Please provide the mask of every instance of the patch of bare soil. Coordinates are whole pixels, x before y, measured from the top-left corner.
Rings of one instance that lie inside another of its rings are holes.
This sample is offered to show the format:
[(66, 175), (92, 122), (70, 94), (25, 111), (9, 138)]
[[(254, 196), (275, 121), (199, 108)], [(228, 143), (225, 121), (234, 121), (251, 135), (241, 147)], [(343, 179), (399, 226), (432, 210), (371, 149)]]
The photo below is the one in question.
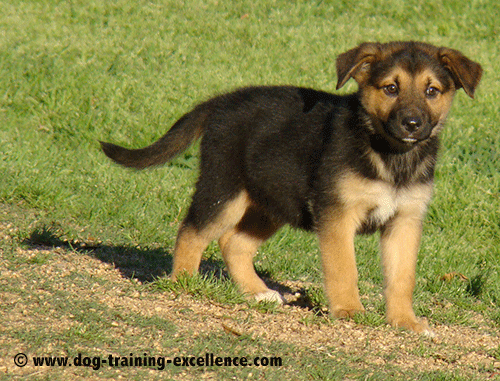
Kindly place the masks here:
[[(204, 300), (198, 300), (186, 295), (175, 296), (169, 293), (150, 292), (140, 287), (131, 287), (131, 280), (124, 278), (118, 269), (91, 256), (69, 250), (41, 248), (25, 249), (17, 247), (13, 249), (16, 256), (27, 260), (50, 255), (50, 260), (29, 267), (23, 266), (15, 269), (0, 255), (0, 288), (10, 282), (16, 282), (25, 289), (27, 295), (36, 294), (37, 308), (44, 302), (44, 293), (47, 293), (45, 315), (35, 312), (29, 298), (21, 298), (17, 292), (0, 292), (2, 326), (14, 327), (37, 327), (48, 332), (61, 331), (76, 324), (71, 314), (55, 321), (50, 317), (55, 307), (51, 305), (49, 293), (33, 284), (33, 274), (40, 278), (53, 280), (53, 292), (59, 289), (69, 293), (76, 300), (94, 299), (120, 315), (134, 314), (146, 317), (160, 317), (173, 323), (177, 328), (176, 337), (192, 337), (208, 334), (248, 335), (272, 342), (279, 341), (335, 358), (348, 354), (361, 356), (366, 367), (390, 365), (403, 370), (463, 370), (469, 372), (480, 371), (488, 379), (500, 378), (500, 362), (491, 353), (499, 348), (500, 340), (492, 325), (478, 323), (476, 328), (458, 326), (432, 325), (436, 337), (432, 339), (384, 326), (376, 328), (359, 325), (351, 321), (338, 320), (332, 321), (326, 318), (315, 317), (313, 312), (301, 307), (286, 305), (279, 308), (277, 313), (262, 313), (245, 305), (227, 306)], [(11, 350), (22, 349), (23, 343), (1, 333), (0, 341), (0, 373), (24, 375), (34, 371), (27, 368), (21, 370), (13, 366)], [(118, 339), (131, 335), (143, 335), (138, 327), (123, 328), (119, 322), (111, 322)], [(160, 337), (144, 337), (144, 342), (150, 347), (152, 352), (165, 353)], [(97, 281), (84, 284), (72, 281), (75, 273)], [(0, 240), (10, 240), (9, 226), (0, 226)], [(43, 352), (49, 353), (52, 347), (59, 343), (43, 343)], [(295, 283), (291, 282), (288, 286), (293, 289)]]

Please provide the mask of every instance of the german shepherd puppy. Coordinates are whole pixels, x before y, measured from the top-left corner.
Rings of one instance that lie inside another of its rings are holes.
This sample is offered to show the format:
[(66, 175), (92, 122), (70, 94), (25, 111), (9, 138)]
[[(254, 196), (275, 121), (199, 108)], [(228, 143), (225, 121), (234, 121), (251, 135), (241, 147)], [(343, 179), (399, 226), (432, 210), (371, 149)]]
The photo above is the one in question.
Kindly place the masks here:
[(415, 283), (415, 271), (424, 215), (432, 194), (434, 169), (439, 146), (438, 133), (442, 129), (456, 90), (462, 88), (472, 98), (482, 75), (482, 67), (455, 50), (417, 42), (393, 42), (389, 43), (365, 43), (340, 55), (336, 61), (339, 89), (352, 77), (358, 84), (359, 90), (353, 94), (341, 96), (306, 88), (287, 86), (245, 88), (213, 98), (199, 105), (179, 119), (165, 135), (150, 146), (140, 149), (128, 149), (101, 141), (103, 152), (118, 164), (140, 169), (165, 163), (180, 153), (201, 136), (201, 171), (189, 210), (179, 230), (175, 247), (172, 280), (184, 272), (192, 274), (198, 270), (203, 251), (212, 240), (217, 239), (230, 274), (241, 290), (257, 299), (284, 301), (278, 292), (270, 290), (254, 271), (253, 257), (258, 247), (285, 224), (315, 232), (319, 237), (325, 286), (331, 312), (336, 317), (349, 317), (364, 310), (358, 293), (354, 243), (354, 234), (380, 231), (387, 319), (390, 324), (417, 332), (431, 334), (426, 322), (417, 319), (412, 309), (412, 295)]

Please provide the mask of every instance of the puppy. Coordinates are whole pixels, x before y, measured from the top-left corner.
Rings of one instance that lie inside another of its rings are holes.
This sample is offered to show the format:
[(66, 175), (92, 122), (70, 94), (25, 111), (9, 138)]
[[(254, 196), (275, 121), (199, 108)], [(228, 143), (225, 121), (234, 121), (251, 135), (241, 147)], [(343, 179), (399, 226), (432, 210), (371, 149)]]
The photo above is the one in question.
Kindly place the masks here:
[(101, 142), (103, 152), (118, 164), (140, 169), (165, 163), (184, 150), (202, 135), (200, 174), (189, 210), (179, 230), (174, 252), (173, 280), (183, 273), (192, 274), (197, 271), (204, 250), (211, 241), (217, 239), (229, 273), (241, 290), (257, 299), (284, 301), (280, 294), (269, 289), (256, 273), (252, 261), (257, 248), (285, 224), (315, 232), (319, 238), (325, 287), (331, 312), (336, 317), (349, 317), (364, 310), (359, 297), (354, 241), (355, 234), (380, 231), (387, 319), (390, 324), (421, 333), (430, 333), (427, 324), (416, 317), (412, 307), (416, 263), (425, 212), (432, 195), (434, 169), (439, 145), (438, 134), (443, 127), (456, 90), (462, 88), (472, 98), (482, 75), (482, 67), (455, 50), (417, 42), (392, 42), (388, 43), (365, 43), (340, 55), (336, 61), (339, 89), (352, 77), (360, 88), (353, 94), (341, 96), (311, 89), (290, 86), (250, 87), (212, 98), (181, 117), (165, 135), (150, 146), (140, 149), (129, 149)]

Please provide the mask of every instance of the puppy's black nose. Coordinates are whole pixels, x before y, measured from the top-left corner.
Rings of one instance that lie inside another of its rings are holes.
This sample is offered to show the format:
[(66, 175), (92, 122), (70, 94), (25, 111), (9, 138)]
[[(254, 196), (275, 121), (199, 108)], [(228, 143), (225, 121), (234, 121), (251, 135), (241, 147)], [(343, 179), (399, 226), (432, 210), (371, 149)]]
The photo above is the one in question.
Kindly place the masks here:
[(422, 121), (419, 117), (412, 116), (403, 118), (402, 123), (403, 127), (405, 128), (407, 132), (412, 133), (416, 132), (421, 126), (422, 125)]

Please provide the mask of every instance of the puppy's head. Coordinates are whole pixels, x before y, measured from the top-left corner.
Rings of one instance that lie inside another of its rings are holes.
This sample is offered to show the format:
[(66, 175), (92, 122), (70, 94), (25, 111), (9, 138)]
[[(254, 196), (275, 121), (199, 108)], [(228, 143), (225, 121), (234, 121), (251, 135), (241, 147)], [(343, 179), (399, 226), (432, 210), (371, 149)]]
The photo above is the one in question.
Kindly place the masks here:
[(372, 122), (373, 129), (372, 133), (381, 136), (394, 150), (408, 150), (438, 133), (444, 123), (452, 102), (455, 91), (461, 87), (472, 98), (482, 75), (482, 70), (480, 65), (470, 60), (458, 51), (447, 48), (439, 48), (428, 44), (415, 42), (394, 42), (385, 44), (377, 43), (365, 43), (337, 57), (338, 88), (342, 87), (352, 76), (358, 84), (361, 102)]

